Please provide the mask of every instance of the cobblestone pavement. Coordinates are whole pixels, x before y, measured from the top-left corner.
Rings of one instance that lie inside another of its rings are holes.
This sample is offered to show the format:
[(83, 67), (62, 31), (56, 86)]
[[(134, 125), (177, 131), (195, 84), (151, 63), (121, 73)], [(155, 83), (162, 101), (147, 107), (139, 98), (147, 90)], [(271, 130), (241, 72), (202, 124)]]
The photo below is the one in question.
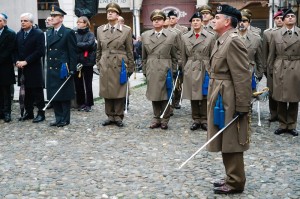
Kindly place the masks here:
[(71, 125), (61, 128), (47, 126), (54, 119), (53, 110), (48, 110), (46, 114), (46, 121), (35, 125), (30, 121), (18, 122), (19, 112), (19, 107), (17, 103), (13, 104), (13, 120), (9, 125), (0, 121), (0, 198), (12, 199), (17, 198), (256, 198), (267, 199), (300, 198), (300, 169), (299, 165), (300, 153), (299, 138), (286, 134), (279, 136), (272, 134), (278, 124), (273, 123), (268, 127), (268, 111), (267, 102), (260, 103), (262, 110), (261, 114), (262, 126), (257, 126), (257, 117), (256, 104), (254, 104), (252, 124), (253, 130), (251, 148), (245, 154), (245, 162), (247, 181), (244, 194), (229, 196), (221, 196), (213, 194), (211, 181), (224, 177), (224, 170), (220, 153), (209, 153), (203, 150), (183, 168), (179, 171), (177, 167), (206, 142), (206, 131), (190, 131), (191, 115), (189, 101), (184, 100), (181, 110), (175, 110), (175, 114), (169, 122), (170, 129), (166, 131), (159, 129), (152, 130), (148, 128), (152, 117), (152, 111), (151, 102), (145, 99), (146, 86), (140, 86), (132, 90), (130, 98), (130, 109), (124, 120), (125, 128), (119, 128), (115, 126), (102, 127), (100, 122), (106, 119), (104, 112), (104, 105), (102, 100), (97, 101), (91, 113), (80, 112), (75, 109), (71, 111)]

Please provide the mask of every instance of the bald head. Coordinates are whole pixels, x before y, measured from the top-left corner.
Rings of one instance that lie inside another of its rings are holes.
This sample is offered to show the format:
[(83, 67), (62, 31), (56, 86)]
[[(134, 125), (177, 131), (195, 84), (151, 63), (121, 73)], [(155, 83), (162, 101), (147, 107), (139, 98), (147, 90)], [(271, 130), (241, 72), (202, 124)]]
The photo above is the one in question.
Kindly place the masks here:
[(124, 25), (125, 21), (123, 17), (122, 16), (118, 16), (118, 22), (119, 24)]

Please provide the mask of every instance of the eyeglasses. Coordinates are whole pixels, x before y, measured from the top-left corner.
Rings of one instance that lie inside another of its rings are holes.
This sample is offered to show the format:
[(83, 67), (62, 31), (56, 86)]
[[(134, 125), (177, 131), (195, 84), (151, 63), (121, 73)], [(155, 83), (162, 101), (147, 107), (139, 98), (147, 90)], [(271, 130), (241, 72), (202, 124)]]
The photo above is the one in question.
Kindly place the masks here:
[(293, 14), (288, 14), (287, 13), (286, 18), (292, 17), (290, 18), (295, 18), (295, 15)]
[(21, 22), (29, 22), (29, 20), (21, 20)]
[(247, 23), (250, 21), (248, 20), (243, 20), (240, 22)]

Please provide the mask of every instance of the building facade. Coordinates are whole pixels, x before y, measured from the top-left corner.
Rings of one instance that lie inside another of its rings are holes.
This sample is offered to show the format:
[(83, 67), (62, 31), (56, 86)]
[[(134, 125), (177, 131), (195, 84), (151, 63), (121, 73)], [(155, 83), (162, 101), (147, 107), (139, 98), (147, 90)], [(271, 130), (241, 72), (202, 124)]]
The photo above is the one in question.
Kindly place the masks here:
[[(218, 4), (229, 4), (241, 10), (245, 8), (252, 10), (253, 16), (252, 25), (260, 28), (263, 30), (273, 26), (273, 21), (272, 16), (279, 8), (291, 6), (294, 11), (298, 13), (299, 9), (300, 0), (263, 0), (265, 1), (249, 0), (246, 1), (238, 0), (163, 0), (99, 0), (98, 13), (91, 18), (92, 31), (94, 31), (101, 25), (107, 22), (105, 8), (108, 3), (115, 2), (119, 4), (123, 11), (122, 17), (125, 19), (125, 24), (131, 27), (134, 35), (139, 36), (143, 31), (152, 27), (152, 24), (150, 20), (150, 14), (155, 9), (162, 9), (166, 14), (171, 9), (176, 10), (179, 14), (179, 24), (190, 27), (189, 19), (198, 7), (208, 4), (215, 10)], [(65, 17), (64, 24), (68, 27), (72, 28), (76, 27), (77, 18), (74, 12), (75, 0), (21, 0), (12, 0), (8, 1), (0, 1), (0, 12), (6, 13), (9, 17), (8, 25), (16, 31), (20, 29), (19, 15), (24, 12), (29, 12), (33, 13), (40, 28), (45, 29), (45, 20), (49, 15), (51, 5), (59, 5), (67, 14)], [(299, 22), (299, 13), (297, 16)]]

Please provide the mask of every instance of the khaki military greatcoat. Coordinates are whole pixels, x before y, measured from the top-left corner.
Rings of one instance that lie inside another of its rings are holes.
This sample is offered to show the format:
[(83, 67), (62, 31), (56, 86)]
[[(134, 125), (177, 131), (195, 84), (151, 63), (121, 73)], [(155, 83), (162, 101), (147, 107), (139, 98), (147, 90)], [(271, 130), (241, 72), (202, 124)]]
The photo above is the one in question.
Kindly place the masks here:
[[(209, 71), (210, 77), (208, 97), (208, 139), (214, 136), (219, 130), (214, 124), (214, 109), (219, 93), (222, 96), (225, 113), (225, 125), (229, 123), (233, 118), (235, 112), (248, 112), (249, 110), (250, 102), (252, 94), (251, 85), (251, 74), (246, 47), (233, 28), (218, 38), (213, 49), (210, 61), (210, 66)], [(208, 151), (214, 152), (221, 151), (225, 153), (243, 152), (249, 148), (249, 136), (250, 131), (248, 123), (248, 116), (243, 117), (238, 119), (233, 123), (221, 134), (207, 146)]]
[(128, 26), (118, 25), (112, 34), (111, 32), (109, 24), (100, 26), (97, 30), (97, 55), (96, 59), (98, 68), (100, 72), (100, 96), (104, 98), (111, 99), (125, 98), (126, 92), (127, 83), (121, 85), (119, 80), (122, 62), (123, 58), (127, 66), (127, 71), (132, 73), (134, 69), (132, 36), (131, 30)]
[(273, 32), (272, 35), (270, 45), (270, 51), (268, 59), (268, 64), (271, 68), (270, 69), (271, 74), (273, 74), (273, 97), (276, 101), (285, 102), (300, 102), (300, 88), (299, 90), (300, 81), (300, 29), (296, 27), (294, 32), (291, 36), (287, 34), (287, 29), (284, 27), (280, 29)]
[(255, 73), (260, 79), (263, 75), (264, 70), (263, 63), (262, 42), (261, 36), (256, 33), (250, 32), (252, 31), (247, 31), (246, 35), (245, 36), (246, 38), (242, 41), (244, 41), (248, 54), (248, 56), (250, 63), (252, 67), (250, 69), (253, 71), (251, 72), (255, 71)]
[(183, 81), (183, 99), (194, 100), (203, 100), (202, 90), (202, 86), (204, 79), (205, 72), (209, 67), (209, 63), (210, 55), (212, 51), (214, 44), (215, 40), (215, 36), (205, 30), (202, 30), (197, 40), (193, 30), (188, 32), (189, 33), (184, 34), (182, 39), (183, 41), (182, 53), (183, 71), (184, 76)]
[(153, 101), (159, 101), (168, 100), (166, 85), (166, 80), (168, 69), (170, 69), (174, 72), (176, 72), (177, 66), (177, 53), (175, 44), (177, 35), (175, 32), (169, 30), (163, 29), (163, 31), (159, 38), (156, 37), (154, 30), (145, 31), (142, 35), (142, 50), (143, 68), (143, 72), (146, 76), (147, 82), (147, 87), (146, 96), (148, 100)]

